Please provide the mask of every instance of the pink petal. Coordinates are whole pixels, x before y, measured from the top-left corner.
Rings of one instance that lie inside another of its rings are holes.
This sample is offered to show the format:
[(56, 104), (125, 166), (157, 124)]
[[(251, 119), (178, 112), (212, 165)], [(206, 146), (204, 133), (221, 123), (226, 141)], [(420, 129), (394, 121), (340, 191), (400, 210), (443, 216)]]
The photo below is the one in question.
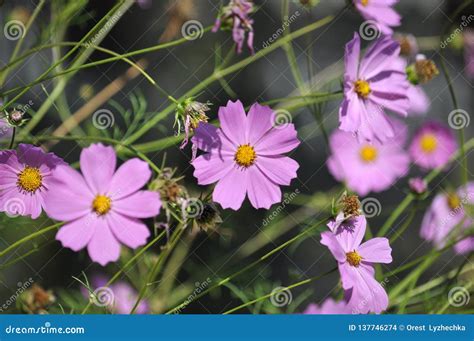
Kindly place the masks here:
[(228, 101), (227, 106), (219, 108), (218, 115), (222, 130), (227, 138), (236, 146), (242, 145), (246, 143), (245, 135), (247, 123), (247, 119), (244, 108), (241, 102), (238, 99), (236, 102)]
[(346, 262), (346, 253), (335, 236), (332, 232), (322, 232), (321, 235), (321, 244), (327, 246), (334, 257), (338, 262), (342, 263)]
[(194, 135), (192, 139), (192, 143), (200, 149), (206, 152), (212, 152), (217, 153), (220, 155), (234, 155), (237, 145), (235, 145), (221, 132), (223, 131), (212, 125), (207, 123), (201, 122), (195, 130)]
[(205, 185), (213, 183), (219, 180), (227, 174), (235, 164), (233, 158), (228, 156), (224, 158), (218, 155), (213, 153), (202, 155), (197, 158), (190, 163), (194, 166), (195, 170), (193, 174), (198, 180), (198, 184)]
[(271, 129), (265, 136), (263, 136), (255, 146), (255, 149), (258, 155), (263, 155), (267, 156), (284, 154), (296, 148), (300, 143), (297, 137), (297, 133), (295, 129), (293, 124), (288, 124), (280, 127)]
[(136, 218), (150, 218), (158, 215), (161, 207), (161, 202), (159, 194), (155, 192), (143, 190), (144, 191), (139, 191), (126, 197), (116, 200), (112, 200), (112, 211), (119, 213), (125, 216)]
[(78, 251), (84, 248), (88, 244), (97, 228), (101, 228), (104, 227), (100, 224), (98, 219), (96, 215), (92, 213), (82, 217), (67, 224), (60, 228), (60, 229), (56, 235), (56, 240), (60, 241), (63, 247), (71, 248), (74, 251)]
[(245, 198), (246, 194), (248, 179), (248, 173), (247, 169), (243, 169), (234, 167), (222, 178), (221, 178), (215, 187), (213, 193), (213, 200), (218, 203), (224, 208), (230, 208), (234, 210), (238, 210), (241, 206)]
[(357, 251), (362, 257), (364, 262), (377, 263), (391, 263), (392, 261), (391, 251), (392, 251), (387, 238), (379, 238), (381, 237), (371, 239), (360, 245)]
[(276, 203), (281, 201), (281, 191), (279, 186), (273, 182), (267, 177), (256, 167), (251, 167), (246, 171), (248, 172), (247, 185), (247, 191), (251, 204), (256, 208), (262, 208), (269, 209), (272, 204)]
[(256, 103), (251, 106), (251, 107), (248, 113), (247, 120), (247, 135), (246, 139), (251, 145), (255, 145), (259, 140), (267, 132), (273, 127), (274, 116), (273, 112), (271, 108), (267, 106), (263, 106)]
[(120, 256), (120, 244), (112, 233), (106, 221), (107, 217), (101, 217), (97, 219), (98, 223), (95, 228), (94, 234), (88, 244), (88, 252), (91, 259), (96, 262), (103, 266), (110, 262), (113, 262), (118, 260)]
[(45, 210), (50, 218), (57, 220), (64, 221), (74, 220), (86, 215), (91, 212), (94, 196), (91, 192), (80, 173), (68, 166), (60, 166), (55, 169), (53, 178), (49, 182), (47, 195), (45, 197)]
[(150, 235), (149, 231), (145, 224), (136, 219), (132, 219), (117, 213), (111, 212), (107, 217), (107, 221), (108, 225), (115, 236), (121, 243), (133, 249), (146, 244), (147, 239)]
[(264, 174), (272, 181), (277, 184), (282, 185), (290, 185), (292, 179), (296, 178), (299, 165), (298, 163), (289, 157), (279, 156), (271, 157), (261, 156), (256, 160), (256, 165), (261, 171)]
[(135, 158), (127, 161), (119, 167), (113, 176), (110, 186), (110, 191), (109, 193), (112, 199), (119, 199), (127, 196), (142, 188), (148, 181), (152, 175), (149, 165), (145, 162), (137, 158)]
[(345, 72), (348, 77), (353, 81), (357, 80), (358, 76), (358, 68), (360, 53), (360, 39), (358, 34), (354, 32), (354, 37), (350, 42), (346, 44), (345, 49), (345, 54), (344, 58), (345, 64)]
[(347, 95), (347, 97), (343, 102), (339, 110), (339, 117), (340, 125), (339, 129), (348, 132), (355, 132), (358, 130), (361, 123), (361, 117), (363, 110), (363, 102), (358, 98), (356, 94), (352, 93), (352, 94)]
[(103, 145), (99, 143), (100, 144), (93, 144), (87, 148), (83, 149), (80, 156), (80, 162), (81, 170), (87, 183), (92, 191), (96, 194), (103, 194), (107, 192), (116, 167), (116, 154), (113, 147)]
[(364, 314), (370, 312), (380, 313), (387, 309), (388, 305), (388, 297), (383, 287), (375, 279), (371, 267), (367, 267), (362, 264), (357, 268), (357, 275), (358, 273), (357, 282), (353, 285), (352, 295), (348, 304), (353, 312), (354, 313), (360, 313)]

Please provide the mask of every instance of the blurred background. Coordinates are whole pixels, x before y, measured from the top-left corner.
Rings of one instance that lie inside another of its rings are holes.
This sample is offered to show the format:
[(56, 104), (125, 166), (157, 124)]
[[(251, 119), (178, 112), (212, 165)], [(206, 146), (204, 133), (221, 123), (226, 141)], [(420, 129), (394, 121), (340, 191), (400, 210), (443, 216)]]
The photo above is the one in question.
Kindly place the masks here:
[[(301, 164), (297, 179), (286, 190), (289, 205), (274, 205), (270, 211), (252, 209), (247, 200), (240, 211), (221, 210), (222, 222), (218, 235), (199, 234), (190, 239), (184, 268), (177, 274), (176, 284), (200, 282), (209, 277), (223, 277), (243, 267), (308, 226), (328, 215), (332, 199), (340, 193), (341, 187), (330, 174), (325, 164), (328, 154), (327, 147), (310, 110), (304, 108), (290, 112), (303, 142), (291, 156)], [(170, 104), (142, 75), (130, 76), (128, 64), (117, 61), (79, 71), (66, 86), (62, 105), (52, 107), (31, 135), (47, 134), (61, 125), (65, 107), (74, 114), (101, 91), (113, 96), (100, 106), (117, 114), (115, 136), (119, 138), (128, 131), (126, 122), (118, 113), (120, 108), (133, 110), (133, 97), (146, 104), (146, 118), (156, 115)], [(321, 274), (334, 266), (333, 256), (319, 242), (319, 233), (271, 258), (245, 276), (240, 277), (212, 295), (190, 304), (185, 313), (219, 313), (240, 304), (243, 295), (250, 299), (267, 293), (277, 286), (286, 285)], [(77, 290), (81, 285), (71, 276), (80, 277), (83, 270), (89, 276), (98, 273), (114, 274), (119, 268), (118, 264), (109, 265), (105, 270), (92, 263), (85, 252), (75, 253), (62, 247), (50, 234), (0, 259), (0, 302), (7, 299), (21, 283), (31, 277), (44, 288), (60, 293)], [(135, 3), (115, 25), (100, 46), (121, 53), (142, 49), (167, 41), (181, 38), (181, 25), (188, 20), (197, 20), (205, 27), (213, 25), (222, 1), (150, 1)], [(174, 47), (131, 58), (145, 66), (147, 71), (165, 91), (177, 98), (212, 74), (218, 53), (225, 55), (234, 48), (229, 32), (206, 33), (200, 38)], [(216, 81), (199, 94), (198, 100), (212, 103), (210, 118), (215, 119), (218, 107), (231, 99), (239, 99), (247, 106), (256, 103), (299, 94), (284, 49), (278, 49), (226, 78), (226, 86)], [(314, 91), (339, 91), (344, 47), (364, 20), (354, 9), (344, 11), (335, 21), (293, 42), (297, 62), (306, 81), (311, 77)], [(417, 1), (401, 0), (396, 9), (404, 17), (398, 32), (415, 34), (423, 53), (439, 64), (439, 36), (444, 26), (450, 24), (456, 29), (463, 17), (474, 14), (474, 7), (469, 7), (452, 19), (453, 12), (462, 2), (437, 0)], [(78, 41), (115, 5), (114, 0), (88, 1), (83, 10), (73, 14), (72, 24), (67, 27), (48, 26), (52, 19), (48, 8), (41, 13), (24, 44), (30, 46), (55, 34), (63, 35), (65, 41)], [(339, 275), (335, 273), (304, 287), (293, 290), (293, 303), (286, 307), (278, 308), (265, 303), (256, 310), (245, 310), (241, 312), (301, 312), (309, 302), (319, 303), (327, 297), (337, 295)], [(176, 175), (184, 176), (184, 186), (195, 196), (208, 193), (209, 188), (198, 187), (189, 164), (191, 147), (181, 150), (177, 143), (161, 151), (152, 151), (147, 155), (157, 164), (161, 164), (166, 156), (165, 166), (177, 168)], [(440, 75), (424, 87), (432, 102), (427, 115), (406, 119), (411, 133), (429, 118), (445, 122), (453, 107), (444, 76)], [(282, 26), (282, 1), (255, 1), (258, 10), (254, 15), (255, 51), (263, 50), (265, 42)], [(466, 74), (462, 49), (445, 49), (446, 64), (453, 80), (460, 107), (472, 114), (474, 106), (473, 81)], [(393, 247), (394, 263), (382, 266), (385, 270), (392, 269), (426, 253), (432, 246), (419, 238), (419, 231), (423, 209)], [(48, 48), (34, 54), (9, 76), (2, 91), (23, 85), (33, 80), (51, 65), (54, 56)], [(345, 7), (344, 0), (323, 0), (314, 8), (302, 7), (299, 1), (290, 2), (289, 15), (299, 13), (290, 28), (294, 31), (328, 15), (335, 15)], [(18, 239), (51, 223), (45, 217), (33, 222), (23, 218), (7, 219), (0, 219), (0, 248), (4, 249)], [(389, 191), (368, 194), (380, 202), (380, 214), (368, 220), (372, 231), (376, 232), (407, 192), (407, 177), (397, 182)], [(2, 1), (0, 16), (2, 27), (12, 18), (26, 22), (35, 8), (36, 1)], [(32, 88), (22, 99), (23, 103), (32, 102), (33, 115), (57, 83), (54, 79)], [(459, 265), (465, 259), (448, 252), (421, 279), (426, 281)], [(136, 143), (141, 144), (174, 135), (173, 118), (171, 114)], [(76, 142), (61, 141), (50, 149), (70, 163), (77, 162), (80, 151)], [(332, 132), (337, 126), (339, 100), (335, 100), (321, 107), (326, 128)], [(440, 180), (458, 187), (460, 170), (454, 165), (433, 182), (433, 187), (439, 186)], [(16, 42), (1, 38), (0, 61), (2, 66), (8, 63)], [(84, 134), (100, 135), (89, 116), (81, 125)], [(101, 52), (94, 52), (88, 61), (96, 61), (109, 56)], [(420, 169), (412, 164), (409, 176), (425, 175)], [(233, 56), (232, 63), (250, 56), (245, 48), (242, 54)], [(408, 216), (404, 213), (389, 233), (393, 233)], [(395, 284), (405, 273), (390, 278), (388, 286)], [(467, 138), (473, 137), (472, 123), (466, 132)], [(164, 305), (168, 297), (153, 297)], [(120, 89), (114, 93), (108, 87), (119, 84)], [(473, 169), (471, 156), (469, 170)]]

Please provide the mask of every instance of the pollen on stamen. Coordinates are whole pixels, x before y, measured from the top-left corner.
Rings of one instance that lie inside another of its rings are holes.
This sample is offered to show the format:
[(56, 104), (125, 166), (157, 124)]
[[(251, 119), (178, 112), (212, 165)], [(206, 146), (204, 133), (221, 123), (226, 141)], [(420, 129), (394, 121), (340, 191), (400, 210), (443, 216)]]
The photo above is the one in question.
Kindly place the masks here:
[(354, 82), (354, 89), (358, 96), (364, 99), (368, 97), (371, 92), (371, 90), (370, 86), (368, 82), (364, 80), (356, 80), (358, 81)]
[(111, 200), (108, 196), (102, 195), (97, 195), (94, 200), (92, 204), (92, 210), (100, 216), (107, 214), (110, 211), (111, 207)]
[(362, 256), (359, 254), (354, 250), (346, 253), (346, 257), (347, 261), (351, 266), (355, 266), (355, 267), (359, 266), (362, 259)]
[(39, 169), (40, 168), (27, 166), (18, 174), (17, 183), (18, 187), (22, 190), (33, 194), (39, 189), (40, 189), (42, 185), (43, 177)]
[(256, 153), (253, 147), (248, 144), (244, 144), (246, 145), (240, 145), (237, 150), (234, 157), (235, 162), (240, 166), (243, 167), (247, 168), (254, 164), (255, 161), (257, 157)]

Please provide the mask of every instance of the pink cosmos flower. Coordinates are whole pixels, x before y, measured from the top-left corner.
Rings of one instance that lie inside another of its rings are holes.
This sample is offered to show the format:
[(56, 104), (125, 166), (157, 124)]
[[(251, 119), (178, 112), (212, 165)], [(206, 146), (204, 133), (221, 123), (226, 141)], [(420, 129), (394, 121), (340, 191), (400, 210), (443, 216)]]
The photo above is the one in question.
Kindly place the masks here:
[[(95, 298), (101, 305), (105, 305), (113, 314), (129, 314), (132, 310), (138, 297), (137, 291), (129, 284), (124, 281), (120, 281), (109, 286), (106, 285), (108, 281), (106, 277), (98, 274), (91, 279), (91, 289), (94, 293), (90, 293), (85, 287), (80, 288), (84, 297), (89, 298), (91, 294), (95, 294)], [(136, 314), (148, 314), (150, 311), (149, 305), (146, 300), (142, 300), (139, 304), (136, 310)]]
[(407, 91), (407, 95), (409, 102), (409, 106), (408, 113), (413, 114), (424, 114), (430, 109), (431, 102), (429, 98), (423, 89), (421, 85), (416, 85), (410, 84)]
[(380, 38), (370, 46), (359, 64), (360, 50), (360, 38), (356, 32), (353, 39), (346, 45), (345, 54), (344, 99), (339, 111), (340, 129), (348, 132), (355, 133), (362, 139), (370, 141), (377, 140), (383, 142), (395, 135), (393, 128), (386, 116), (384, 109), (393, 111), (406, 117), (410, 103), (407, 96), (407, 91), (409, 86), (406, 75), (404, 63), (400, 63), (399, 53), (400, 49), (399, 43), (386, 36)]
[(17, 151), (11, 150), (0, 152), (0, 210), (11, 216), (30, 216), (33, 220), (39, 217), (44, 206), (45, 195), (49, 192), (53, 172), (58, 165), (64, 164), (63, 161), (52, 153), (44, 153), (41, 148), (26, 144), (20, 144)]
[(377, 141), (369, 142), (360, 142), (353, 134), (339, 130), (336, 130), (330, 137), (330, 155), (327, 161), (327, 165), (330, 172), (338, 181), (346, 182), (347, 187), (362, 196), (364, 196), (370, 192), (380, 192), (387, 189), (408, 172), (409, 164), (409, 155), (403, 150), (403, 145), (406, 139), (406, 126), (392, 119), (390, 124), (396, 127), (395, 132), (395, 137), (388, 140), (383, 144)]
[(409, 153), (414, 163), (424, 169), (432, 169), (446, 165), (458, 147), (456, 139), (449, 127), (441, 123), (435, 121), (431, 121), (426, 123), (420, 128), (417, 131), (409, 147)]
[(254, 53), (253, 44), (254, 35), (253, 26), (253, 20), (249, 17), (253, 10), (253, 5), (252, 1), (242, 0), (231, 0), (228, 5), (224, 7), (220, 17), (218, 17), (212, 30), (212, 32), (217, 32), (221, 26), (227, 26), (232, 29), (233, 40), (236, 44), (237, 49), (237, 53), (241, 54), (245, 40), (245, 36), (247, 32), (247, 45), (252, 54)]
[(309, 304), (305, 310), (304, 310), (303, 314), (349, 314), (351, 313), (345, 301), (339, 301), (337, 302), (331, 298), (327, 299), (319, 306), (315, 304)]
[(145, 244), (150, 233), (147, 227), (138, 219), (154, 217), (160, 212), (161, 203), (158, 193), (144, 190), (140, 190), (148, 181), (152, 174), (147, 163), (136, 158), (127, 161), (116, 170), (116, 154), (113, 148), (98, 144), (93, 144), (81, 152), (80, 161), (82, 175), (70, 167), (66, 166), (60, 166), (56, 169), (49, 193), (45, 201), (45, 210), (52, 219), (68, 222), (59, 231), (55, 237), (65, 246), (77, 252), (87, 246), (88, 252), (92, 260), (104, 266), (109, 262), (118, 260), (120, 253), (120, 245), (124, 244), (133, 249)]
[(205, 123), (200, 123), (192, 140), (193, 144), (206, 153), (196, 158), (192, 163), (195, 169), (194, 174), (200, 185), (206, 185), (217, 182), (213, 195), (213, 200), (221, 204), (223, 208), (239, 209), (247, 194), (254, 208), (268, 208), (273, 204), (281, 201), (281, 194), (280, 185), (290, 185), (291, 180), (296, 177), (296, 172), (299, 167), (298, 163), (292, 159), (282, 155), (296, 148), (300, 144), (293, 124), (274, 126), (275, 116), (273, 111), (267, 106), (262, 106), (256, 103), (251, 107), (247, 116), (241, 101), (233, 102), (229, 101), (225, 107), (220, 107), (218, 115), (221, 128)]
[[(348, 306), (353, 313), (361, 313), (363, 314), (371, 312), (380, 313), (388, 308), (388, 297), (382, 285), (375, 280), (374, 263), (392, 263), (391, 249), (387, 238), (373, 238), (361, 244), (363, 238), (366, 230), (366, 220), (364, 216), (360, 216), (355, 219), (352, 224), (350, 222), (343, 224), (337, 229), (327, 232), (321, 233), (321, 243), (329, 248), (330, 251), (337, 261), (343, 288), (349, 297), (348, 302)], [(332, 229), (332, 223), (328, 223), (329, 228)]]
[(353, 0), (354, 4), (365, 20), (371, 20), (377, 22), (377, 28), (383, 33), (389, 35), (393, 33), (393, 31), (391, 27), (400, 26), (401, 22), (401, 18), (399, 14), (392, 8), (399, 0)]
[[(474, 205), (474, 182), (469, 182), (466, 187), (461, 187), (456, 191), (452, 191), (445, 193), (440, 193), (436, 195), (430, 207), (426, 212), (423, 219), (420, 232), (420, 236), (426, 240), (431, 241), (439, 248), (443, 247), (449, 239), (448, 237), (455, 227), (460, 225), (459, 233), (464, 229), (471, 227), (474, 221), (468, 214), (465, 209), (465, 205)], [(468, 237), (455, 245), (455, 251), (459, 253), (467, 253), (474, 250), (474, 237)]]
[(411, 191), (416, 194), (422, 194), (426, 192), (428, 187), (427, 184), (427, 183), (423, 178), (417, 177), (415, 178), (410, 178), (409, 181), (409, 186)]

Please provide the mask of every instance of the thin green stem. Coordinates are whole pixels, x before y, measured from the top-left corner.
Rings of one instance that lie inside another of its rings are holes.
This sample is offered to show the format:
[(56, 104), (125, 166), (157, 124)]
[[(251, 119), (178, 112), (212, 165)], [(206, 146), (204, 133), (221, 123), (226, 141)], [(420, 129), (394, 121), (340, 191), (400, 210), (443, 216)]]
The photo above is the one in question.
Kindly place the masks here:
[(0, 252), (0, 258), (23, 244), (36, 238), (46, 233), (57, 229), (63, 225), (65, 223), (61, 222), (50, 226), (33, 233), (32, 233), (25, 237), (19, 240), (12, 244), (8, 247)]
[(15, 142), (16, 128), (14, 125), (12, 129), (12, 134), (9, 146), (8, 150), (9, 149), (13, 149), (14, 143)]

